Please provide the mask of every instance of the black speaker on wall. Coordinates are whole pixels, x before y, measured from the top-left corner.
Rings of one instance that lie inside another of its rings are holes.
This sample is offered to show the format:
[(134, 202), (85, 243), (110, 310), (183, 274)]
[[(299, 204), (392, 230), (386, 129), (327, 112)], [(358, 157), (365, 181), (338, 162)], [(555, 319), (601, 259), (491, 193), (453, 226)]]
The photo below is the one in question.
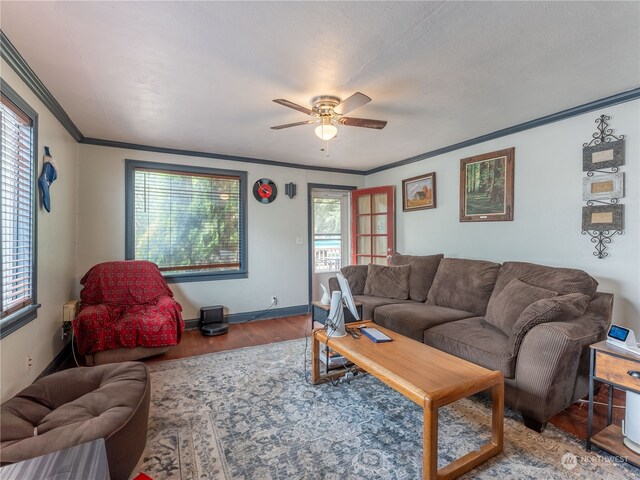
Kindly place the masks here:
[(228, 323), (224, 321), (224, 315), (223, 306), (218, 305), (216, 306), (201, 307), (200, 312), (200, 329), (202, 334), (206, 336), (215, 336), (227, 333), (228, 331)]

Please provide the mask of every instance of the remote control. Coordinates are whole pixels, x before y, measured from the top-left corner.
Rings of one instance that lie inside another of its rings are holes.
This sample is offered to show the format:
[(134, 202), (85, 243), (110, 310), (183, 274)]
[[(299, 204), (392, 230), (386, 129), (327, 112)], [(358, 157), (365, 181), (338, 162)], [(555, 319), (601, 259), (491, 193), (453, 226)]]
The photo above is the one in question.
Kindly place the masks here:
[(388, 342), (392, 341), (392, 339), (383, 333), (378, 330), (374, 328), (366, 327), (361, 327), (360, 329), (362, 333), (373, 341), (377, 343)]

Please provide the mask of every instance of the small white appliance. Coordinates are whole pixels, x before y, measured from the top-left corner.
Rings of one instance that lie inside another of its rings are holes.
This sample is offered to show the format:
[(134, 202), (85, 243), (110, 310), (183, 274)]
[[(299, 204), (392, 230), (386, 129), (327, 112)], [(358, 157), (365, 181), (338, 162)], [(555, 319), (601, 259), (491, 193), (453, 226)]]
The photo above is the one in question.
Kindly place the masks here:
[(320, 301), (321, 304), (325, 305), (329, 305), (331, 302), (331, 297), (326, 287), (321, 283), (320, 286), (323, 292), (322, 297)]
[(342, 301), (342, 293), (338, 291), (333, 291), (331, 298), (331, 307), (326, 322), (327, 331), (329, 338), (334, 337), (341, 337), (346, 336), (346, 331), (343, 306)]
[[(623, 441), (626, 446), (633, 451), (640, 454), (640, 394), (634, 392), (626, 391), (626, 404), (625, 419), (622, 424)], [(607, 334), (606, 341), (611, 344), (640, 356), (640, 349), (637, 344), (634, 331), (628, 328), (612, 324)], [(628, 372), (629, 375), (640, 380), (640, 371), (633, 370)]]
[(640, 394), (627, 391), (626, 394), (626, 406), (625, 419), (622, 425), (622, 432), (624, 436), (623, 442), (628, 448), (637, 453), (640, 454)]

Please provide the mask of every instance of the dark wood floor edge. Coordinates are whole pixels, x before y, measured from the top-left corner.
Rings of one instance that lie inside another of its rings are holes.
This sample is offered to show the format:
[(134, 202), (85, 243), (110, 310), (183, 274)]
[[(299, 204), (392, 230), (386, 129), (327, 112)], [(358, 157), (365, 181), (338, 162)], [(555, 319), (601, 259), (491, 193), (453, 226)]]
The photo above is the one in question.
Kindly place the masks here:
[(36, 380), (49, 375), (59, 370), (59, 369), (69, 358), (72, 354), (71, 346), (71, 342), (69, 340), (62, 349), (39, 375)]
[(305, 314), (310, 312), (310, 306), (306, 304), (302, 305), (298, 305), (287, 307), (273, 309), (269, 309), (233, 314), (225, 315), (225, 320), (231, 323), (242, 323), (261, 320), (286, 317)]
[[(238, 323), (244, 323), (252, 321), (256, 321), (300, 315), (306, 314), (310, 313), (310, 306), (305, 304), (275, 309), (247, 312), (225, 315), (223, 320), (231, 324)], [(199, 328), (200, 318), (195, 318), (193, 319), (185, 319), (185, 330), (194, 330)]]
[[(192, 359), (197, 359), (201, 357), (205, 357), (210, 355), (227, 354), (231, 352), (260, 347), (265, 347), (277, 344), (279, 345), (304, 340), (304, 336), (300, 337), (283, 340), (272, 341), (267, 343), (260, 343), (220, 350), (212, 351), (176, 358), (170, 358), (164, 359), (162, 354), (155, 357), (149, 357), (138, 360), (148, 366), (158, 364), (162, 364)], [(309, 343), (309, 352), (311, 349), (311, 343)]]

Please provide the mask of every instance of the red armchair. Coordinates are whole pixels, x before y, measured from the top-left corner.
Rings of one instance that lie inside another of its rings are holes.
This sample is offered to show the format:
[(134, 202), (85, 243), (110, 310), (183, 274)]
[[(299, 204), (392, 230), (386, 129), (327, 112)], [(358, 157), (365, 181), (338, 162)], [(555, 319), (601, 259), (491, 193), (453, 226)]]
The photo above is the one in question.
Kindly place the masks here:
[(98, 264), (91, 268), (80, 281), (82, 285), (80, 310), (73, 323), (78, 352), (84, 356), (88, 365), (93, 365), (138, 359), (164, 352), (180, 341), (184, 326), (181, 314), (182, 307), (173, 298), (173, 293), (168, 287), (159, 269), (154, 263), (146, 261), (117, 261)]

